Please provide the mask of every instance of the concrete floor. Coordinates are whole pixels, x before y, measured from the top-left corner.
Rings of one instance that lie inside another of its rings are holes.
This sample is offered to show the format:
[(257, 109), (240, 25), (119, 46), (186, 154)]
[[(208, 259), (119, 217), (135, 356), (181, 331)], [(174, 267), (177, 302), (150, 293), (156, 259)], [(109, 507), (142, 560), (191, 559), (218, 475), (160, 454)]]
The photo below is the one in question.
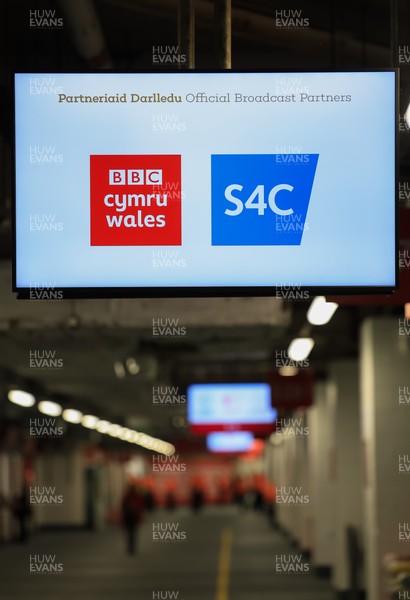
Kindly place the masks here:
[[(139, 551), (136, 556), (126, 556), (123, 532), (112, 527), (100, 532), (49, 532), (34, 534), (26, 545), (11, 544), (0, 547), (0, 599), (5, 600), (150, 600), (168, 598), (178, 600), (332, 600), (334, 595), (328, 583), (317, 579), (306, 565), (307, 573), (276, 572), (277, 556), (286, 564), (300, 554), (279, 534), (270, 528), (265, 516), (241, 511), (230, 507), (211, 507), (204, 510), (199, 517), (184, 509), (173, 512), (157, 511), (148, 517), (140, 530)], [(30, 573), (30, 565), (39, 554), (61, 565), (62, 573)], [(153, 522), (162, 524), (162, 535), (169, 538), (172, 527), (177, 528), (180, 537), (186, 537), (185, 541), (153, 540)]]

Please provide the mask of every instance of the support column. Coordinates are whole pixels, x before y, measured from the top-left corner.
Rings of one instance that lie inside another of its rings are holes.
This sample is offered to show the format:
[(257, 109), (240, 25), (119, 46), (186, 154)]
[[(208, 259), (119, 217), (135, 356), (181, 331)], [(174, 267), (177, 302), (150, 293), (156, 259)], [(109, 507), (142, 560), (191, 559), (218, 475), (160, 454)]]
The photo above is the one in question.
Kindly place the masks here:
[(335, 558), (332, 582), (339, 598), (351, 598), (354, 592), (357, 600), (359, 590), (362, 586), (360, 576), (357, 580), (356, 585), (351, 584), (347, 530), (350, 526), (358, 533), (358, 539), (362, 538), (363, 530), (363, 514), (362, 510), (363, 490), (362, 451), (361, 445), (360, 430), (359, 372), (357, 362), (352, 360), (335, 362), (331, 366), (330, 373), (333, 386), (331, 393), (334, 398), (334, 471), (336, 492), (334, 509), (335, 527)]
[(318, 576), (330, 576), (334, 562), (334, 544), (335, 540), (334, 519), (334, 492), (335, 488), (332, 470), (332, 409), (329, 394), (328, 383), (320, 382), (315, 385), (315, 404), (308, 412), (308, 424), (310, 433), (308, 439), (308, 452), (310, 487), (311, 494), (310, 498), (313, 520), (313, 548), (312, 563)]
[(178, 33), (179, 55), (186, 56), (186, 60), (181, 66), (185, 69), (195, 69), (195, 21), (193, 0), (179, 0), (178, 9)]
[[(365, 581), (368, 600), (385, 600), (391, 597), (386, 591), (386, 577), (383, 567), (383, 559), (387, 553), (410, 554), (410, 540), (401, 539), (400, 535), (406, 527), (410, 528), (409, 500), (410, 496), (410, 393), (410, 361), (409, 338), (404, 328), (399, 329), (399, 318), (389, 318), (367, 319), (362, 325), (360, 343), (360, 371), (361, 427), (365, 460), (364, 531), (366, 554)], [(410, 592), (403, 592), (404, 596), (410, 598)]]

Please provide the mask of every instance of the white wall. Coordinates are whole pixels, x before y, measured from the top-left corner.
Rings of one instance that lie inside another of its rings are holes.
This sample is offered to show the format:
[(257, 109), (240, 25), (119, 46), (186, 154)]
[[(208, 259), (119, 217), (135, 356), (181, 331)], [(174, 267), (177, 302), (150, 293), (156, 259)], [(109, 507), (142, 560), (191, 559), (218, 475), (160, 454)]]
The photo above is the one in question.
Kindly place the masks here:
[(365, 578), (368, 595), (368, 600), (383, 600), (387, 597), (385, 592), (386, 584), (382, 563), (383, 557), (388, 553), (409, 554), (409, 543), (399, 541), (398, 526), (399, 522), (410, 522), (409, 504), (410, 492), (410, 474), (399, 473), (399, 455), (410, 455), (410, 406), (399, 406), (399, 387), (410, 386), (410, 362), (409, 339), (399, 335), (398, 318), (386, 318), (367, 319), (362, 325), (360, 341), (360, 371), (361, 427), (364, 449), (366, 472), (364, 503), (365, 522), (364, 531), (367, 556)]

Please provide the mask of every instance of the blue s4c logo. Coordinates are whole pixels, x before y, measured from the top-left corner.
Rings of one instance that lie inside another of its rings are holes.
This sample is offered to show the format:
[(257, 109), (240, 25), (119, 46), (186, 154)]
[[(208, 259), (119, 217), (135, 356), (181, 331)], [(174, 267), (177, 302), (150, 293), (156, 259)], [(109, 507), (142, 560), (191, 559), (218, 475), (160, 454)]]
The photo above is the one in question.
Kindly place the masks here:
[(319, 154), (270, 154), (268, 155), (211, 155), (212, 181), (212, 245), (301, 245), (303, 231), (307, 229), (306, 218)]

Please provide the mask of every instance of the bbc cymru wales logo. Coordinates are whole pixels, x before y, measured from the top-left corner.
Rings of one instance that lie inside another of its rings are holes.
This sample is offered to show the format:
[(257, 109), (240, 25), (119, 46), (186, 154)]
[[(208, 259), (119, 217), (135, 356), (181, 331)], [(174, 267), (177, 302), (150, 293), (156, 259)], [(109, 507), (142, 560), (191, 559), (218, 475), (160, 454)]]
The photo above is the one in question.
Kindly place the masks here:
[[(212, 246), (273, 245), (301, 245), (319, 154), (303, 154), (303, 160), (298, 160), (299, 155), (281, 155), (281, 160), (277, 161), (278, 155), (212, 155), (211, 161), (212, 169)], [(297, 215), (298, 227), (283, 227), (283, 217), (292, 218)]]
[[(91, 246), (181, 246), (181, 155), (91, 155), (90, 160), (91, 184)], [(173, 191), (173, 200), (169, 202), (168, 193), (161, 191), (169, 186)]]

